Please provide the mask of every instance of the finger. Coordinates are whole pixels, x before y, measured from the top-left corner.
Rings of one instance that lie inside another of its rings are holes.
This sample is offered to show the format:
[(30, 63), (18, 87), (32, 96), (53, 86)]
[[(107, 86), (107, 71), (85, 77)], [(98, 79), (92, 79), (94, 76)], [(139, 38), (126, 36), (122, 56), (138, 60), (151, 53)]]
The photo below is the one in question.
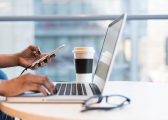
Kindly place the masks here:
[(29, 69), (33, 70), (37, 70), (39, 68), (38, 65), (39, 64), (36, 64)]
[(55, 86), (51, 80), (49, 80), (50, 84), (52, 84), (52, 89), (55, 95), (57, 92), (57, 90)]
[(47, 57), (42, 61), (45, 63), (47, 63), (51, 61), (51, 58), (49, 56)]
[(36, 51), (37, 54), (41, 54), (40, 50), (37, 46), (33, 45), (30, 45), (29, 48), (30, 50), (35, 51)]
[(45, 77), (46, 81), (45, 79), (44, 85), (49, 91), (53, 96), (55, 92), (55, 87), (52, 82), (47, 78), (49, 77)]
[(51, 61), (55, 56), (55, 54), (52, 55), (47, 57), (45, 62), (47, 63)]
[(55, 92), (55, 88), (53, 84), (46, 76), (44, 77), (39, 76), (38, 79), (34, 80), (36, 81), (33, 80), (32, 82), (43, 85), (51, 94), (54, 94)]
[(38, 84), (29, 84), (28, 91), (35, 91), (41, 93), (42, 93), (46, 96), (48, 96), (48, 94), (46, 90), (42, 85)]
[(38, 65), (39, 67), (43, 67), (47, 65), (48, 64), (45, 64), (49, 62), (48, 57), (43, 58), (45, 59), (41, 59)]
[(42, 65), (40, 61), (38, 64), (38, 68), (42, 67)]
[(38, 58), (39, 56), (40, 58), (40, 54), (35, 51), (33, 51), (34, 56)]
[(40, 62), (44, 61), (47, 57), (47, 54), (42, 54), (39, 56)]
[(38, 87), (37, 91), (41, 93), (43, 93), (44, 96), (48, 96), (49, 95), (43, 86), (39, 86), (41, 87)]
[(43, 62), (39, 62), (41, 63), (38, 63), (38, 68), (40, 68), (46, 66), (47, 64)]
[(49, 57), (52, 58), (53, 58), (57, 55), (53, 54)]
[(48, 63), (49, 61), (49, 59), (47, 58), (43, 60), (45, 62), (43, 63)]
[(45, 62), (41, 62), (40, 65), (41, 63), (40, 67), (43, 67), (47, 65)]
[(46, 58), (49, 59), (50, 62), (56, 55), (54, 54), (51, 55)]
[(44, 96), (48, 96), (49, 95), (43, 86), (37, 85), (35, 92), (36, 91), (42, 93), (43, 93)]

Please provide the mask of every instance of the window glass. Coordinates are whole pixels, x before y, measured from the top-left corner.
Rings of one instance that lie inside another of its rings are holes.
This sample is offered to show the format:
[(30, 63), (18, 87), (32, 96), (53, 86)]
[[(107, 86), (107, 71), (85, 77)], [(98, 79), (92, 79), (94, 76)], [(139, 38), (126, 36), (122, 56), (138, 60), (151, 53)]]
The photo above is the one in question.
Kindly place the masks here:
[[(30, 44), (37, 44), (44, 53), (52, 50), (56, 47), (65, 42), (66, 47), (60, 51), (54, 60), (46, 67), (36, 71), (34, 71), (38, 74), (46, 75), (54, 81), (64, 81), (66, 80), (71, 81), (75, 80), (75, 74), (72, 50), (74, 46), (94, 46), (96, 50), (94, 65), (94, 70), (98, 58), (106, 30), (107, 26), (111, 21), (77, 21), (45, 21), (21, 22), (23, 21), (15, 22), (0, 22), (0, 53), (11, 53), (20, 51)], [(167, 81), (168, 79), (167, 73), (168, 57), (168, 30), (166, 26), (168, 25), (168, 20), (132, 20), (127, 22), (122, 37), (117, 55), (115, 61), (110, 79), (113, 80), (134, 80), (157, 81)], [(131, 0), (107, 0), (105, 1), (97, 0), (30, 0), (0, 0), (0, 16), (33, 16), (42, 15), (71, 16), (78, 15), (82, 16), (87, 15), (117, 15), (126, 12), (130, 15), (156, 14), (161, 15), (167, 14), (168, 10), (168, 1), (148, 0), (135, 1)], [(10, 77), (16, 77), (23, 68), (10, 68), (5, 70)]]

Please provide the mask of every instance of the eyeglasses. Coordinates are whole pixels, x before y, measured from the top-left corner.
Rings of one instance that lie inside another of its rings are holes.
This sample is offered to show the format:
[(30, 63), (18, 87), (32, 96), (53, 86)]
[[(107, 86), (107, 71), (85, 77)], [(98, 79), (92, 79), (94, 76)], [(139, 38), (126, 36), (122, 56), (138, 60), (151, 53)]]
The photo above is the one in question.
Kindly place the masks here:
[(99, 95), (93, 96), (89, 98), (82, 103), (85, 108), (86, 109), (84, 109), (80, 112), (84, 112), (90, 110), (109, 110), (119, 108), (124, 106), (128, 104), (130, 104), (131, 100), (129, 98), (122, 95), (116, 94), (112, 95), (107, 96), (109, 95), (103, 96)]

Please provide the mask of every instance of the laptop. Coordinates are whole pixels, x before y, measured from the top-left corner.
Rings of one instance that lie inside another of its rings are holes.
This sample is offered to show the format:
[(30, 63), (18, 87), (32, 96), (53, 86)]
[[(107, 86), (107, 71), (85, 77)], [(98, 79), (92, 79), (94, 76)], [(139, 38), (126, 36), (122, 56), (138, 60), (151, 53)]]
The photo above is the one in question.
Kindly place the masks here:
[(26, 93), (20, 96), (12, 97), (7, 97), (7, 102), (29, 102), (27, 103), (36, 102), (34, 103), (39, 102), (49, 103), (56, 102), (61, 102), (66, 103), (64, 102), (73, 103), (80, 103), (87, 99), (88, 98), (94, 95), (101, 95), (104, 89), (106, 83), (110, 76), (111, 71), (113, 62), (115, 57), (116, 51), (117, 46), (126, 20), (126, 14), (124, 14), (120, 16), (115, 20), (109, 24), (105, 36), (100, 54), (95, 72), (95, 75), (94, 73), (92, 83), (87, 83), (67, 82), (56, 82), (54, 83), (57, 90), (57, 93), (54, 95), (48, 96), (44, 96), (40, 93)]

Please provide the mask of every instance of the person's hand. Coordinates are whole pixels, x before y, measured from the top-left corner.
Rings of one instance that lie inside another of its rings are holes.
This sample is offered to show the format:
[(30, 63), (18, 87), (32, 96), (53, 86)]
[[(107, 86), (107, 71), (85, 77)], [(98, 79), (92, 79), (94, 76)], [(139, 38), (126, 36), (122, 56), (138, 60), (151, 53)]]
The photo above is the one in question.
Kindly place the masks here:
[(23, 75), (19, 77), (9, 80), (3, 81), (1, 81), (0, 85), (0, 89), (1, 95), (6, 96), (16, 96), (21, 94), (27, 91), (34, 91), (42, 93), (46, 96), (48, 95), (48, 92), (52, 94), (52, 95), (56, 93), (56, 90), (53, 84), (46, 76), (42, 76), (28, 73), (28, 74)]
[[(42, 53), (41, 55), (40, 51), (37, 46), (34, 46), (32, 45), (26, 48), (26, 49), (21, 52), (17, 54), (18, 58), (17, 56), (18, 60), (18, 65), (23, 67), (27, 68), (27, 67), (33, 70), (40, 68), (38, 67), (44, 67), (50, 60), (51, 62), (51, 59), (55, 57), (55, 54), (51, 55), (52, 56), (44, 57), (45, 56), (48, 54)], [(43, 57), (45, 58), (43, 59), (39, 62), (39, 63), (32, 66), (31, 67), (32, 63), (33, 63), (37, 60), (42, 58)]]
[(39, 59), (43, 56), (40, 52), (40, 51), (37, 46), (34, 46), (32, 45), (26, 48), (26, 49), (19, 53), (18, 54), (18, 65), (27, 68), (25, 67), (30, 67), (32, 63), (38, 59)]

